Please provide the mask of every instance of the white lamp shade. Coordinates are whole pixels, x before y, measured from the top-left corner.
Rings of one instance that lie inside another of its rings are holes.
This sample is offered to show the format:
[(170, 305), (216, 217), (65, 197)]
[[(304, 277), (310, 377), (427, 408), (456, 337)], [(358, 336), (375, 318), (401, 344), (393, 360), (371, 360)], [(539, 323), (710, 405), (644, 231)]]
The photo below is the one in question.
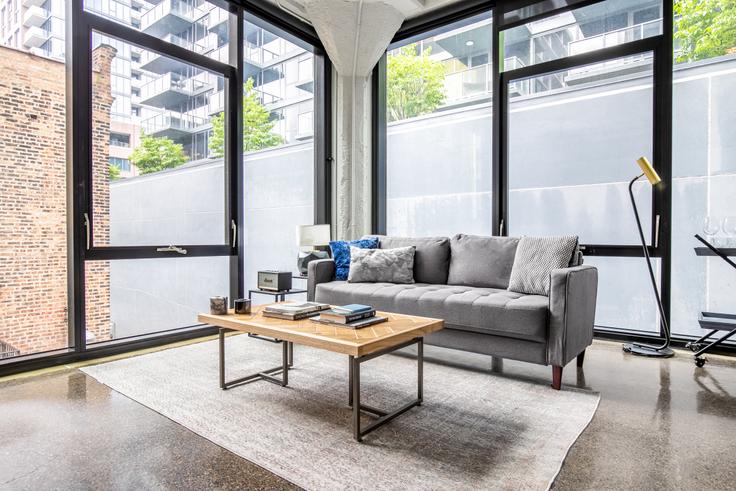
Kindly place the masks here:
[(297, 245), (300, 247), (304, 247), (325, 246), (329, 244), (330, 240), (330, 224), (321, 224), (319, 225), (301, 225), (297, 226)]

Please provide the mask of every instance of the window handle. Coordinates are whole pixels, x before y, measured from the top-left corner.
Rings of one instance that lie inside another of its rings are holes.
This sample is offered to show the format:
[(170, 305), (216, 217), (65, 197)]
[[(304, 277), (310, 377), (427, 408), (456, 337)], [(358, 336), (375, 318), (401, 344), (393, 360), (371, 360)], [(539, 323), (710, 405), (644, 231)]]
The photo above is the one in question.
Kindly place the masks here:
[(89, 250), (90, 248), (91, 237), (90, 234), (90, 221), (88, 213), (83, 214), (84, 218), (86, 235), (86, 249)]
[(502, 236), (504, 235), (504, 228), (505, 224), (503, 218), (500, 222), (499, 235)]
[(658, 248), (659, 239), (660, 221), (660, 216), (658, 213), (655, 217), (655, 226), (654, 245), (655, 249)]
[(166, 247), (160, 247), (155, 250), (158, 252), (175, 252), (180, 254), (185, 255), (187, 254), (187, 250), (174, 245), (170, 245)]
[(235, 248), (237, 244), (237, 225), (235, 221), (231, 220), (232, 239), (231, 242), (233, 248)]

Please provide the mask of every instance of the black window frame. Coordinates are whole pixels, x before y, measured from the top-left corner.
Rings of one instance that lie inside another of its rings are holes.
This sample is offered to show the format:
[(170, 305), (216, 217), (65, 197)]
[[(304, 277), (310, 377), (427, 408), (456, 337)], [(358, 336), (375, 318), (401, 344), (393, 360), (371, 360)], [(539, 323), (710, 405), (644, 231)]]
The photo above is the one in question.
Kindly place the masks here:
[[(230, 298), (244, 297), (245, 226), (240, 226), (244, 215), (242, 116), (244, 59), (243, 46), (244, 19), (267, 24), (269, 30), (314, 53), (314, 224), (331, 224), (332, 111), (331, 106), (332, 66), (314, 28), (275, 6), (252, 0), (207, 0), (230, 13), (229, 63), (223, 63), (149, 35), (84, 9), (84, 0), (66, 0), (66, 46), (67, 168), (67, 244), (68, 348), (31, 354), (0, 360), (0, 377), (20, 372), (132, 351), (216, 333), (216, 329), (210, 326), (198, 325), (88, 345), (85, 336), (85, 266), (87, 261), (103, 261), (176, 257), (181, 260), (205, 256), (230, 258)], [(225, 150), (226, 186), (226, 232), (228, 239), (221, 245), (176, 244), (187, 249), (187, 256), (156, 251), (158, 247), (169, 245), (94, 247), (92, 215), (92, 35), (94, 31), (205, 69), (226, 78), (226, 146)], [(237, 236), (230, 235), (232, 220), (237, 226)]]

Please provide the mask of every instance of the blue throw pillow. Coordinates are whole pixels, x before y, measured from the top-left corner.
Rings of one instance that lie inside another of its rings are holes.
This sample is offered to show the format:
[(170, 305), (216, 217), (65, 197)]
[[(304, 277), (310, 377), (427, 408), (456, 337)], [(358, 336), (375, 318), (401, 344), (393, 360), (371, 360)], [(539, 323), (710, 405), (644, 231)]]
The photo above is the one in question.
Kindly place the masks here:
[(366, 249), (377, 249), (379, 240), (376, 238), (367, 238), (353, 241), (330, 241), (329, 244), (335, 264), (335, 280), (347, 280), (349, 271), (350, 261), (350, 246)]

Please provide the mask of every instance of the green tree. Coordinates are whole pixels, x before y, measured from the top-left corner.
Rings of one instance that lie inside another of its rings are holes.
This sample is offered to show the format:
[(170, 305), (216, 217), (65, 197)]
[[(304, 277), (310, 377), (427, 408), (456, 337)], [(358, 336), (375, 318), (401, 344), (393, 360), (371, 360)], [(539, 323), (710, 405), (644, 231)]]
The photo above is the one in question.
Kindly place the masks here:
[(108, 164), (109, 168), (109, 180), (112, 181), (116, 180), (120, 178), (120, 168), (112, 164)]
[(142, 134), (140, 144), (130, 156), (130, 160), (137, 168), (141, 174), (147, 174), (167, 169), (173, 169), (187, 162), (188, 158), (184, 151), (183, 146), (165, 137), (153, 137), (148, 135)]
[(706, 59), (726, 54), (736, 48), (736, 0), (678, 0), (674, 2), (675, 25), (674, 38), (681, 49), (676, 58), (677, 63)]
[(445, 67), (441, 62), (430, 59), (431, 47), (426, 49), (419, 56), (416, 44), (411, 44), (401, 48), (399, 53), (388, 57), (387, 64), (387, 107), (389, 121), (395, 121), (430, 113), (442, 105), (445, 100), (444, 85)]
[[(272, 132), (275, 123), (270, 120), (270, 113), (259, 101), (258, 94), (254, 87), (254, 80), (250, 77), (244, 85), (243, 106), (243, 147), (245, 152), (261, 150), (279, 145), (283, 143), (281, 136)], [(212, 131), (209, 141), (210, 154), (215, 157), (222, 157), (224, 153), (224, 113), (220, 113), (212, 118)]]

